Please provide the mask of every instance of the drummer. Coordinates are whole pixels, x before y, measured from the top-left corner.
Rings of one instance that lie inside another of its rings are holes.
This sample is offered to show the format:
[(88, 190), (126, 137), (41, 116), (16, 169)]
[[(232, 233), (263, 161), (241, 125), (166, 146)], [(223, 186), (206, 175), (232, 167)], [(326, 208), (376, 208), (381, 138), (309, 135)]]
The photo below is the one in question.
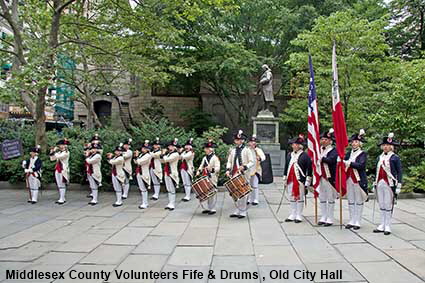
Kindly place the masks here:
[[(248, 137), (240, 129), (234, 136), (234, 141), (235, 147), (230, 150), (229, 153), (226, 168), (226, 177), (233, 178), (239, 174), (243, 174), (247, 181), (249, 182), (252, 171), (255, 165), (255, 158), (252, 152), (249, 148), (245, 147), (245, 141)], [(247, 201), (248, 195), (236, 201), (236, 210), (229, 216), (232, 218), (245, 218), (247, 209)]]
[[(220, 160), (215, 154), (214, 149), (218, 146), (210, 140), (204, 144), (203, 148), (204, 148), (205, 155), (202, 160), (201, 164), (197, 171), (197, 176), (201, 175), (203, 176), (207, 176), (213, 185), (217, 188), (218, 178), (220, 171)], [(217, 198), (216, 194), (209, 198), (207, 202), (208, 202), (208, 208), (202, 211), (203, 214), (207, 214), (212, 215), (216, 213), (216, 207), (215, 209)]]

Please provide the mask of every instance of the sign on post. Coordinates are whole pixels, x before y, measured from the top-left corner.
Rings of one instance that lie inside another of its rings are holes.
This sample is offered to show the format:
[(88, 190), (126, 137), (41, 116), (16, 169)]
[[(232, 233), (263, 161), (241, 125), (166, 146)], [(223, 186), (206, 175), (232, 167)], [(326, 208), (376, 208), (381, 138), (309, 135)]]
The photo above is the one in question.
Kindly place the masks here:
[(23, 155), (22, 144), (21, 140), (17, 139), (13, 139), (15, 140), (4, 140), (2, 144), (1, 145), (2, 155), (4, 160), (7, 160), (22, 156)]

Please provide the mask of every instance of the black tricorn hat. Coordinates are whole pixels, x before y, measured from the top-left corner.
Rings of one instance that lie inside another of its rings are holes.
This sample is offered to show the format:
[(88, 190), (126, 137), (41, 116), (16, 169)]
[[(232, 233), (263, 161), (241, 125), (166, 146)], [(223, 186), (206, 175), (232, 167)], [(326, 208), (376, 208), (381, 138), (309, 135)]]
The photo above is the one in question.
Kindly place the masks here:
[(249, 139), (248, 141), (251, 142), (259, 142), (259, 140), (258, 140), (256, 135), (252, 135)]
[(89, 149), (94, 149), (101, 150), (102, 148), (102, 147), (99, 143), (95, 142), (94, 142), (90, 145)]
[(247, 136), (242, 132), (244, 131), (240, 130), (238, 132), (233, 135), (234, 140), (235, 139), (239, 139), (246, 140), (247, 138)]
[(195, 139), (191, 138), (183, 145), (186, 146), (188, 145), (194, 147), (196, 146), (193, 144), (193, 140)]
[(392, 145), (395, 146), (399, 146), (400, 144), (392, 138), (394, 138), (394, 133), (389, 133), (388, 136), (384, 137), (383, 137), (382, 141), (377, 145), (380, 146), (384, 144)]
[(40, 153), (41, 146), (39, 145), (37, 145), (37, 146), (30, 149), (30, 152), (39, 153)]
[(208, 140), (208, 142), (204, 143), (203, 148), (216, 148), (217, 146), (212, 140)]
[(92, 137), (90, 141), (91, 143), (96, 142), (97, 143), (101, 142), (101, 140), (98, 134), (96, 132), (95, 135)]
[(299, 134), (299, 136), (289, 140), (288, 143), (289, 144), (297, 144), (304, 145), (305, 147), (306, 143), (306, 140), (304, 135), (303, 134)]
[(334, 134), (334, 129), (332, 128), (330, 129), (328, 130), (330, 131), (323, 132), (320, 136), (320, 138), (325, 138), (333, 140), (335, 139)]
[(364, 137), (365, 133), (364, 129), (360, 129), (359, 133), (356, 133), (351, 136), (349, 140), (349, 142), (351, 142), (355, 140), (357, 140), (363, 143), (367, 142), (366, 141)]
[(61, 140), (60, 140), (55, 144), (57, 145), (70, 145), (70, 142), (65, 138)]
[(130, 138), (126, 140), (123, 142), (123, 145), (131, 145), (132, 141), (132, 139)]
[(174, 146), (178, 148), (182, 147), (178, 144), (178, 138), (173, 139), (175, 140), (170, 141), (167, 145), (168, 146)]
[(141, 147), (141, 149), (144, 148), (150, 150), (151, 150), (151, 146), (149, 142), (151, 142), (149, 140), (145, 140)]
[(151, 145), (153, 146), (154, 145), (161, 145), (159, 137), (156, 137), (155, 141), (153, 141)]

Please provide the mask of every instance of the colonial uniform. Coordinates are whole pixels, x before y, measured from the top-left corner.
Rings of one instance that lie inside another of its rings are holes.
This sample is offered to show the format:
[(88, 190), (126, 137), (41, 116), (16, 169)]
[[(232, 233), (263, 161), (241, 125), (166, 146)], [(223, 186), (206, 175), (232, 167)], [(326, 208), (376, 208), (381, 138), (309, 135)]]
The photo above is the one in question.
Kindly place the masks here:
[[(125, 174), (126, 178), (124, 183), (123, 186), (123, 191), (122, 198), (125, 199), (129, 196), (128, 195), (130, 187), (130, 180), (132, 180), (132, 163), (133, 153), (130, 149), (126, 150), (123, 147), (122, 157), (123, 155), (124, 161), (124, 167), (123, 167)], [(122, 144), (130, 146), (133, 139), (129, 139)]]
[[(331, 145), (321, 148), (321, 170), (322, 174), (320, 178), (320, 185), (318, 190), (321, 210), (321, 217), (318, 223), (318, 225), (330, 226), (333, 225), (334, 217), (334, 213), (335, 201), (338, 196), (338, 194), (335, 188), (336, 171), (338, 155), (336, 148)], [(327, 132), (321, 134), (321, 138), (325, 138), (330, 140), (334, 140), (333, 133), (333, 128)]]
[(136, 177), (140, 191), (141, 191), (142, 202), (139, 206), (140, 209), (144, 209), (148, 207), (148, 190), (150, 187), (151, 179), (149, 169), (152, 157), (150, 153), (151, 148), (149, 144), (149, 140), (145, 140), (145, 142), (142, 147), (142, 151), (144, 148), (146, 151), (145, 153), (141, 152), (135, 160), (136, 166), (137, 164), (136, 171)]
[(121, 153), (122, 151), (122, 143), (121, 145), (115, 148), (115, 152), (120, 152), (120, 154), (114, 156), (110, 159), (108, 161), (112, 166), (111, 174), (113, 187), (115, 191), (116, 195), (116, 202), (112, 205), (115, 207), (121, 206), (122, 204), (122, 197), (123, 187), (126, 181), (126, 174), (123, 168), (125, 163), (124, 159)]
[[(234, 147), (229, 151), (227, 163), (226, 167), (226, 171), (233, 177), (239, 174), (240, 167), (242, 170), (243, 174), (247, 181), (249, 181), (255, 166), (255, 157), (252, 151), (243, 144)], [(245, 196), (237, 201), (236, 206), (236, 210), (229, 217), (235, 217), (242, 218), (246, 217), (247, 205), (247, 200), (248, 196)], [(242, 130), (238, 130), (240, 131), (234, 135), (234, 139), (246, 140), (246, 135), (243, 134)]]
[(65, 195), (66, 191), (66, 187), (69, 182), (69, 158), (70, 154), (67, 148), (67, 145), (69, 145), (69, 141), (66, 138), (57, 142), (57, 145), (65, 145), (65, 150), (55, 150), (51, 151), (50, 156), (50, 161), (56, 161), (55, 168), (55, 178), (56, 182), (59, 192), (59, 200), (55, 202), (60, 205), (66, 203)]
[[(402, 184), (402, 167), (400, 157), (392, 151), (384, 152), (378, 157), (376, 176), (376, 195), (379, 205), (381, 213), (381, 223), (373, 232), (377, 233), (384, 232), (385, 235), (389, 235), (391, 231), (390, 227), (395, 198), (400, 193)], [(391, 132), (388, 137), (384, 137), (383, 140), (379, 145), (387, 145), (396, 146), (399, 144), (393, 140), (394, 135)]]
[(192, 181), (194, 172), (194, 167), (193, 162), (195, 154), (193, 148), (193, 138), (189, 139), (184, 146), (185, 146), (185, 150), (180, 155), (181, 159), (180, 170), (183, 183), (185, 192), (185, 197), (181, 200), (184, 201), (189, 201), (191, 198)]
[[(220, 159), (215, 154), (213, 150), (217, 147), (216, 144), (211, 141), (204, 144), (204, 148), (209, 148), (213, 151), (211, 153), (204, 156), (199, 167), (197, 172), (203, 176), (207, 176), (213, 185), (217, 188), (218, 181), (218, 177), (220, 172)], [(206, 210), (202, 211), (202, 213), (211, 215), (216, 213), (216, 208), (217, 194), (211, 197), (207, 201), (208, 206)]]
[[(164, 175), (165, 183), (168, 193), (169, 202), (165, 209), (171, 210), (175, 210), (176, 190), (179, 183), (178, 163), (180, 159), (180, 155), (177, 150), (169, 150), (166, 154), (162, 156), (164, 163), (165, 163), (164, 168)], [(178, 143), (178, 139), (175, 139), (169, 143), (168, 146), (172, 146), (178, 148), (181, 146)]]
[(42, 163), (41, 158), (40, 160), (38, 156), (40, 149), (39, 145), (30, 151), (37, 154), (33, 156), (35, 157), (31, 157), (27, 160), (23, 161), (23, 166), (28, 186), (30, 190), (30, 198), (27, 203), (35, 204), (38, 200), (38, 193), (41, 186), (41, 177)]
[[(151, 199), (156, 200), (158, 200), (160, 191), (160, 185), (162, 181), (163, 175), (162, 165), (161, 160), (161, 150), (162, 149), (152, 150), (151, 155), (152, 157), (149, 169), (151, 179), (154, 189), (154, 193)], [(159, 138), (156, 138), (155, 142), (151, 145), (160, 145), (159, 140)]]
[(101, 145), (98, 143), (94, 143), (93, 142), (89, 150), (96, 149), (95, 153), (89, 152), (85, 160), (87, 177), (91, 191), (91, 195), (92, 199), (89, 203), (91, 205), (96, 205), (98, 201), (98, 189), (101, 185), (102, 180), (101, 167), (101, 163), (102, 157), (100, 151), (102, 151)]
[[(311, 185), (312, 175), (312, 162), (307, 153), (300, 149), (296, 152), (292, 152), (287, 156), (283, 179), (284, 181), (284, 186), (287, 186), (287, 193), (291, 208), (291, 212), (289, 216), (284, 222), (291, 222), (300, 223), (302, 220), (302, 214), (304, 205), (305, 189)], [(289, 145), (295, 143), (305, 146), (306, 143), (304, 138), (301, 134), (300, 136), (289, 141)]]
[[(103, 154), (103, 150), (101, 144), (101, 140), (98, 134), (96, 133), (90, 140), (90, 142), (84, 149), (86, 156), (89, 154), (88, 152), (92, 146), (92, 145), (96, 145), (94, 146), (97, 147), (97, 152), (101, 155)], [(89, 198), (93, 198), (93, 194), (91, 189), (89, 196), (88, 194), (87, 197)], [(98, 187), (102, 186), (101, 182), (99, 182)], [(86, 169), (88, 165), (86, 161), (85, 164)], [(90, 185), (90, 181), (88, 177), (88, 179)], [(97, 198), (96, 201), (97, 203)]]
[[(252, 202), (252, 205), (258, 205), (259, 199), (259, 182), (261, 179), (262, 175), (262, 171), (261, 162), (263, 162), (266, 158), (266, 157), (262, 149), (256, 146), (253, 149), (250, 145), (249, 149), (253, 152), (252, 153), (255, 158), (256, 163), (251, 173), (250, 180), (250, 184), (253, 190), (250, 194), (249, 198), (248, 199), (248, 204)], [(248, 141), (253, 142), (257, 143), (258, 141), (256, 135), (253, 135)]]
[[(345, 155), (344, 161), (346, 170), (347, 186), (347, 195), (350, 220), (346, 226), (346, 230), (352, 228), (356, 230), (360, 229), (364, 202), (367, 198), (367, 190), (368, 184), (366, 172), (367, 154), (360, 148), (353, 149)], [(363, 136), (365, 131), (361, 129), (360, 133), (351, 135), (350, 142), (356, 140), (362, 143), (366, 142)]]

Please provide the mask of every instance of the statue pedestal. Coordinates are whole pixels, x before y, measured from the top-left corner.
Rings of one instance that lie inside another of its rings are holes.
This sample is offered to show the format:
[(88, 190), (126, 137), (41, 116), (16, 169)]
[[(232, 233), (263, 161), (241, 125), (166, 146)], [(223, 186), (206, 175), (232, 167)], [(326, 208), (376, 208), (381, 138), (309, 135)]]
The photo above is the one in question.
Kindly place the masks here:
[(273, 174), (275, 176), (283, 176), (283, 172), (285, 164), (285, 151), (280, 149), (279, 136), (279, 118), (274, 117), (273, 113), (268, 110), (261, 110), (256, 117), (252, 117), (253, 123), (253, 134), (256, 135), (260, 142), (260, 146), (267, 155), (267, 152), (270, 156), (272, 164)]

